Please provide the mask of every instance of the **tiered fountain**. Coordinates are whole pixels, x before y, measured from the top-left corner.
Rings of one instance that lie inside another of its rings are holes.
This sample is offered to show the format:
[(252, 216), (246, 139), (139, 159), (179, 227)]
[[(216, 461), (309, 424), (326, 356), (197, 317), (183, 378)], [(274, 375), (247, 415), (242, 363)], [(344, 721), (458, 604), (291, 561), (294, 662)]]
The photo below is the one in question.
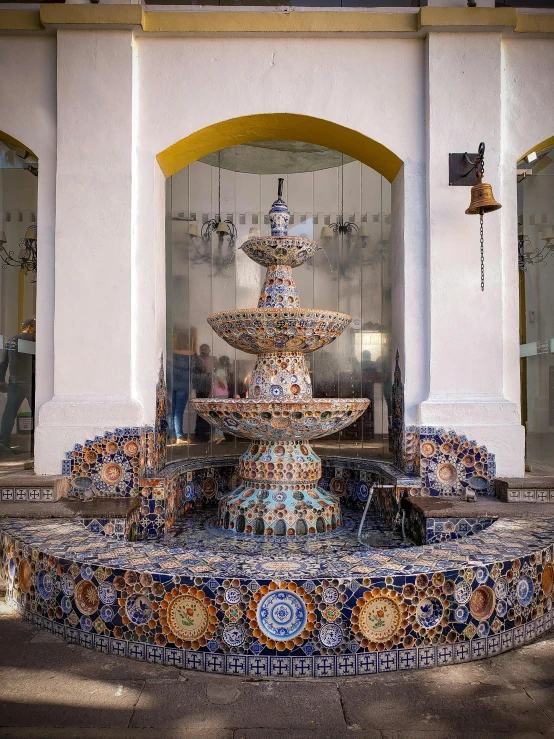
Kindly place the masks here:
[(254, 261), (268, 268), (257, 309), (236, 310), (217, 313), (208, 318), (209, 325), (231, 346), (258, 356), (250, 381), (247, 399), (199, 399), (192, 401), (196, 411), (212, 425), (224, 431), (254, 440), (239, 462), (240, 486), (220, 501), (218, 524), (239, 534), (269, 536), (317, 535), (330, 531), (341, 525), (340, 505), (336, 496), (317, 487), (321, 474), (321, 462), (308, 441), (342, 430), (360, 417), (369, 404), (368, 399), (313, 399), (310, 378), (304, 355), (331, 342), (341, 334), (351, 321), (351, 317), (343, 313), (301, 308), (292, 270), (312, 257), (320, 246), (308, 238), (287, 235), (290, 212), (282, 197), (283, 179), (279, 179), (278, 197), (270, 211), (271, 237), (254, 237), (245, 242), (242, 248)]

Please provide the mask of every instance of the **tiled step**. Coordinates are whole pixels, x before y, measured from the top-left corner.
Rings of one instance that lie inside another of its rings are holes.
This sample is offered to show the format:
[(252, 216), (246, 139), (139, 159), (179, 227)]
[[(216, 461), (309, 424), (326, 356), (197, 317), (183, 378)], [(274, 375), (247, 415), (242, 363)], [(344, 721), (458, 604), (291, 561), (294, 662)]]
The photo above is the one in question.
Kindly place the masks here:
[(529, 477), (520, 478), (512, 478), (496, 479), (494, 482), (495, 495), (501, 500), (508, 502), (545, 503), (554, 503), (554, 477)]
[(51, 503), (67, 497), (68, 481), (66, 477), (58, 476), (45, 476), (37, 475), (32, 472), (19, 472), (6, 475), (0, 477), (0, 503)]

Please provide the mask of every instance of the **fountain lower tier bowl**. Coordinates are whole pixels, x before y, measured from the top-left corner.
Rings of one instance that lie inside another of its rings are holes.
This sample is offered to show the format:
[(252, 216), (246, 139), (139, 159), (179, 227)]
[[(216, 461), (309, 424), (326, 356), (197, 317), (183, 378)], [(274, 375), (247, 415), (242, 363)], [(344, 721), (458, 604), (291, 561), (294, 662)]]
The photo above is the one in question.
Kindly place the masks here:
[(369, 399), (312, 399), (293, 401), (277, 399), (273, 401), (250, 399), (235, 400), (231, 399), (210, 398), (192, 400), (195, 411), (213, 426), (224, 432), (251, 439), (278, 440), (294, 439), (299, 440), (314, 439), (338, 432), (358, 419), (369, 405)]
[(244, 480), (235, 491), (221, 499), (218, 514), (218, 522), (221, 527), (239, 534), (258, 536), (311, 536), (332, 531), (341, 525), (341, 510), (338, 498), (310, 483), (281, 483)]
[(236, 349), (255, 354), (277, 351), (312, 352), (335, 340), (351, 322), (351, 316), (338, 312), (312, 309), (261, 308), (227, 311), (213, 314), (207, 319), (210, 326), (223, 340)]
[(241, 248), (253, 261), (267, 267), (275, 265), (285, 265), (293, 267), (299, 266), (311, 258), (320, 247), (315, 241), (301, 236), (287, 236), (255, 237), (243, 242)]

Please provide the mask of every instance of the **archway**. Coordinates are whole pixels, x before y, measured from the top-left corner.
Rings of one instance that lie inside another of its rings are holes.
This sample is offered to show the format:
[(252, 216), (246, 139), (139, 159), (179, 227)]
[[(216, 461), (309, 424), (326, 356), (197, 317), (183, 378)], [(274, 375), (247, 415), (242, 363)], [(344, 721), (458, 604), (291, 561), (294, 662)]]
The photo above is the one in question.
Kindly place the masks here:
[[(388, 202), (385, 211), (369, 215), (369, 220), (387, 218), (386, 226), (389, 230), (386, 237), (391, 251), (394, 247), (393, 240), (399, 241), (403, 238), (402, 219), (402, 212), (394, 214), (398, 219), (394, 233), (390, 233), (391, 206), (390, 199), (391, 190), (390, 184), (396, 177), (396, 184), (401, 183), (402, 178), (397, 176), (402, 167), (402, 161), (386, 147), (359, 133), (333, 123), (305, 116), (286, 114), (275, 114), (244, 117), (222, 122), (201, 130), (167, 148), (157, 156), (158, 163), (167, 179), (166, 204), (167, 217), (171, 214), (170, 221), (186, 221), (190, 218), (198, 221), (193, 227), (200, 232), (204, 216), (213, 215), (221, 208), (212, 204), (203, 208), (198, 204), (193, 208), (186, 206), (178, 206), (172, 200), (172, 188), (178, 182), (173, 177), (201, 159), (205, 162), (217, 151), (239, 148), (246, 143), (253, 146), (262, 142), (301, 142), (331, 149), (336, 153), (345, 155), (345, 160), (349, 162), (356, 160), (357, 164), (369, 168), (386, 183)], [(221, 306), (213, 297), (217, 292), (213, 284), (209, 289), (211, 306), (210, 311), (228, 309), (226, 302), (225, 288), (225, 271), (219, 264), (217, 278), (222, 283), (218, 288), (217, 296), (223, 299)], [(389, 361), (392, 344), (402, 352), (401, 333), (404, 318), (400, 317), (396, 322), (397, 326), (387, 328), (387, 361)], [(197, 349), (207, 339), (188, 328), (183, 342), (181, 335), (178, 343), (184, 343), (176, 349), (191, 350), (193, 346)], [(384, 445), (388, 447), (386, 436), (388, 405), (381, 387), (378, 392), (379, 396), (379, 411), (382, 415), (379, 432), (385, 438)], [(174, 245), (181, 256), (188, 248), (187, 243), (186, 225), (176, 223), (175, 232), (181, 232)], [(169, 310), (170, 295), (168, 295), (168, 339), (167, 352), (168, 360), (176, 346), (173, 331), (173, 323), (169, 318), (171, 311), (175, 312), (175, 306)], [(369, 229), (367, 208), (359, 225), (366, 237)], [(233, 217), (238, 219), (240, 210), (234, 207), (227, 207), (222, 204), (221, 209), (226, 215), (233, 211)], [(398, 188), (395, 204), (397, 212), (403, 210), (403, 199)], [(360, 335), (359, 348), (360, 356), (369, 354)], [(327, 220), (318, 222), (316, 218), (318, 238), (322, 227), (329, 222), (329, 216), (325, 216)], [(190, 280), (191, 272), (185, 268), (185, 274), (178, 276), (178, 280)], [(191, 290), (197, 294), (200, 282), (193, 282)], [(352, 313), (351, 307), (338, 305), (339, 309)], [(358, 326), (362, 325), (364, 316), (355, 316)], [(373, 322), (367, 319), (365, 328), (369, 338), (369, 325)], [(395, 263), (401, 265), (404, 258), (396, 256)], [(387, 288), (389, 302), (391, 289), (390, 276)], [(315, 308), (322, 301), (314, 298), (313, 304)], [(251, 226), (255, 222), (246, 217), (247, 225)], [(312, 223), (310, 237), (316, 238)], [(378, 333), (377, 322), (370, 328)], [(343, 394), (344, 390), (340, 394), (335, 387), (331, 395)], [(189, 448), (192, 455), (196, 454), (199, 450)], [(176, 277), (169, 268), (168, 276)], [(243, 232), (245, 223), (243, 214), (242, 218)], [(263, 219), (264, 212), (260, 211), (259, 216)], [(389, 377), (391, 367), (386, 367)], [(379, 373), (374, 369), (375, 378)], [(382, 378), (376, 382), (383, 384)], [(189, 327), (195, 323), (189, 321)], [(216, 354), (224, 351), (220, 348)], [(236, 278), (232, 277), (233, 286)], [(387, 320), (391, 323), (390, 314)], [(248, 227), (244, 233), (248, 235)], [(217, 160), (211, 165), (217, 165)], [(217, 189), (217, 183), (212, 186)], [(362, 372), (359, 381), (361, 385)]]
[(281, 113), (244, 116), (222, 121), (204, 128), (184, 138), (168, 147), (157, 155), (157, 160), (166, 178), (199, 159), (217, 150), (254, 141), (275, 140), (302, 141), (341, 152), (359, 161), (378, 172), (392, 183), (398, 174), (403, 164), (402, 160), (387, 147), (359, 132), (327, 120), (297, 114)]
[(554, 364), (554, 300), (551, 288), (554, 272), (554, 135), (529, 150), (518, 162), (518, 252), (520, 309), (519, 316), (522, 422), (526, 431), (526, 466), (528, 471), (541, 475), (554, 473)]
[(12, 136), (0, 131), (0, 263), (3, 268), (0, 272), (0, 391), (0, 470), (13, 471), (24, 468), (26, 462), (33, 457), (34, 440), (36, 301), (37, 261), (37, 196), (38, 158), (27, 146)]

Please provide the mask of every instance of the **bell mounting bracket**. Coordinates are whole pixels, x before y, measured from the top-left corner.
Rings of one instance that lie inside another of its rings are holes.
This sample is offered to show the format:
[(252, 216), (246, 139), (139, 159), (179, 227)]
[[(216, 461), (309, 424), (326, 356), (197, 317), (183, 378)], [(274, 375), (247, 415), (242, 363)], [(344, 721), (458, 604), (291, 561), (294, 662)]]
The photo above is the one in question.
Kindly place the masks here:
[(449, 153), (449, 186), (473, 186), (478, 184), (477, 168), (476, 164), (479, 157), (479, 153)]

